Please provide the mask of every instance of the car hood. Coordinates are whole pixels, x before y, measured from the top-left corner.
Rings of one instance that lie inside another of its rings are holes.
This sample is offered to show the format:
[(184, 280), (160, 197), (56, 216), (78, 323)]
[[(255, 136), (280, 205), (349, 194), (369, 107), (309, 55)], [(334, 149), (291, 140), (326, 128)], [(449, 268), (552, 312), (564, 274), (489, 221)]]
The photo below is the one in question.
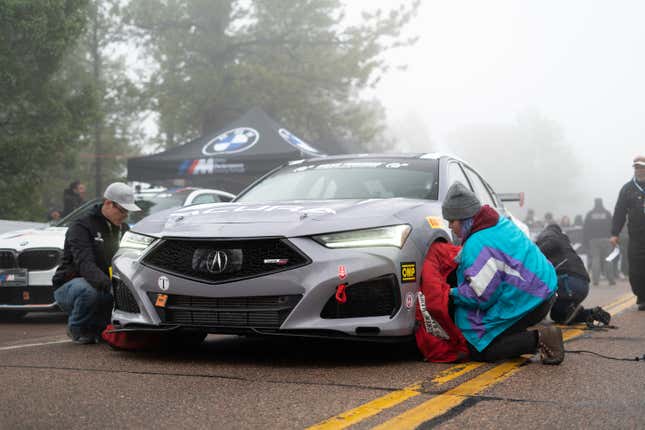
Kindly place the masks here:
[(440, 204), (435, 201), (399, 198), (386, 199), (301, 201), (277, 202), (257, 204), (235, 203), (223, 203), (197, 206), (161, 212), (152, 215), (139, 222), (133, 230), (140, 233), (161, 237), (258, 237), (277, 236), (292, 237), (323, 233), (406, 223), (406, 214), (422, 206), (428, 206), (428, 215), (440, 214)]
[(27, 229), (9, 232), (0, 234), (0, 249), (13, 249), (19, 251), (29, 248), (56, 248), (63, 249), (67, 227), (47, 227), (39, 229)]

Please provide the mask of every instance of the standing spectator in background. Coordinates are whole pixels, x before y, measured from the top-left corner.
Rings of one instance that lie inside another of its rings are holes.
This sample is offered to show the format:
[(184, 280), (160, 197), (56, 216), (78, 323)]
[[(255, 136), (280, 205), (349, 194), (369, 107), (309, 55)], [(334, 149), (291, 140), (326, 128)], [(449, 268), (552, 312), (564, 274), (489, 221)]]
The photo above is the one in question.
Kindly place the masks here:
[(84, 202), (85, 185), (80, 182), (80, 180), (76, 180), (69, 184), (68, 188), (64, 190), (63, 195), (63, 211), (62, 216), (66, 216), (79, 206)]
[(589, 252), (593, 286), (598, 285), (601, 271), (602, 270), (611, 286), (615, 284), (613, 268), (612, 262), (606, 262), (605, 259), (612, 250), (612, 246), (609, 240), (612, 229), (612, 216), (610, 212), (604, 208), (601, 198), (596, 198), (593, 209), (586, 214), (583, 230), (583, 240), (584, 245)]
[(629, 271), (629, 279), (633, 293), (637, 296), (638, 310), (645, 311), (645, 156), (637, 156), (633, 161), (634, 177), (621, 188), (615, 208), (611, 233), (611, 244), (615, 246), (619, 243), (619, 236), (626, 220), (629, 240), (628, 249)]
[(574, 221), (573, 225), (576, 226), (583, 227), (583, 219), (582, 215), (579, 214), (574, 217)]
[(535, 213), (533, 209), (528, 209), (524, 222), (529, 228), (530, 229), (534, 227), (535, 227), (536, 223), (535, 217)]
[(563, 216), (562, 217), (560, 223), (560, 227), (564, 228), (569, 227), (571, 226), (571, 222), (569, 217), (565, 215)]
[(54, 208), (53, 208), (48, 211), (47, 216), (47, 221), (51, 224), (56, 223), (61, 218), (61, 214), (59, 210)]
[(544, 216), (544, 227), (548, 227), (547, 226), (552, 224), (556, 224), (553, 214), (550, 212), (546, 212)]
[(620, 270), (624, 277), (629, 277), (629, 260), (628, 256), (629, 242), (629, 237), (628, 232), (626, 227), (623, 227), (620, 233), (619, 238), (620, 262)]

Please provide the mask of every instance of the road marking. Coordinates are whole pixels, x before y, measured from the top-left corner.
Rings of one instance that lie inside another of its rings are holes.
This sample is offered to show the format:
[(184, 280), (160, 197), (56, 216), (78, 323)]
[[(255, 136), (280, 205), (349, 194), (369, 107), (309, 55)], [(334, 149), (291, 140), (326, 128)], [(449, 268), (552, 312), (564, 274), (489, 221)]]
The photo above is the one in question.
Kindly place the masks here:
[[(385, 410), (395, 406), (421, 394), (422, 383), (418, 382), (402, 389), (393, 392), (352, 409), (341, 413), (322, 422), (309, 427), (308, 430), (336, 430), (343, 429), (375, 415)], [(435, 385), (440, 386), (465, 374), (485, 364), (483, 363), (471, 362), (454, 365), (442, 371), (432, 381)]]
[(0, 347), (0, 351), (12, 350), (31, 347), (41, 346), (54, 344), (58, 344), (71, 342), (71, 340), (67, 339), (63, 340), (60, 340), (47, 342), (28, 344), (16, 345), (4, 347)]
[[(476, 377), (441, 395), (437, 396), (421, 405), (406, 412), (376, 428), (409, 428), (414, 428), (420, 424), (444, 413), (462, 403), (467, 397), (477, 393), (505, 379), (518, 370), (520, 365), (528, 359), (521, 358), (516, 360), (506, 362)], [(376, 415), (385, 410), (393, 407), (421, 394), (421, 383), (416, 383), (344, 412), (308, 428), (318, 430), (343, 429)], [(463, 375), (485, 364), (484, 363), (471, 362), (455, 365), (443, 371), (431, 381), (437, 385), (442, 385)], [(605, 309), (613, 315), (635, 303), (635, 297), (629, 293), (606, 305)], [(564, 329), (563, 337), (566, 341), (582, 335), (585, 330), (573, 327)]]
[(415, 429), (421, 424), (431, 419), (441, 415), (464, 402), (467, 398), (476, 394), (510, 376), (519, 370), (519, 366), (527, 360), (526, 357), (505, 362), (462, 384), (415, 407), (398, 416), (397, 416), (373, 428), (378, 430), (395, 429)]
[[(526, 362), (529, 358), (520, 358), (507, 361), (476, 377), (467, 381), (443, 394), (437, 396), (375, 427), (379, 430), (392, 429), (414, 429), (424, 423), (445, 413), (464, 402), (467, 398), (476, 394), (487, 388), (505, 380), (518, 371), (520, 366)], [(634, 304), (636, 300), (633, 295), (628, 294), (607, 305), (606, 309), (613, 316)], [(586, 330), (573, 328), (566, 330), (563, 334), (563, 339), (567, 341), (582, 335)]]

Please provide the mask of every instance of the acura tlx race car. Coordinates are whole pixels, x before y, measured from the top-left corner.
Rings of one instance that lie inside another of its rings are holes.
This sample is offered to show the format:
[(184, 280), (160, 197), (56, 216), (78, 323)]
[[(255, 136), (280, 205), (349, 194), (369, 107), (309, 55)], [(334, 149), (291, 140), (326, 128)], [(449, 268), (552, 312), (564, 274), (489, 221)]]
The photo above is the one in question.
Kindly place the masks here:
[(402, 339), (412, 334), (415, 323), (414, 309), (423, 259), (433, 241), (451, 241), (448, 224), (441, 216), (441, 202), (449, 186), (456, 181), (467, 184), (483, 201), (511, 218), (493, 189), (465, 161), (443, 154), (420, 155), (386, 155), (336, 156), (291, 162), (269, 173), (249, 187), (232, 202), (196, 206), (157, 213), (145, 218), (123, 237), (120, 248), (113, 262), (113, 289), (115, 300), (112, 322), (119, 330), (192, 332), (200, 342), (208, 333), (315, 336), (383, 340)]

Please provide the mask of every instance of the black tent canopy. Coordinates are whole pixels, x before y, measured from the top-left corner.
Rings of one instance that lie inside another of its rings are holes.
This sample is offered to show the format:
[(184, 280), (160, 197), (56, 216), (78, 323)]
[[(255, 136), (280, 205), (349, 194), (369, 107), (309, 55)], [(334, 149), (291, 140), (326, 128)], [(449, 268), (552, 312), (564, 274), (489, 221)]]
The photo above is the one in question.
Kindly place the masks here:
[(302, 140), (272, 119), (261, 108), (253, 108), (224, 128), (210, 135), (199, 138), (161, 153), (127, 159), (128, 181), (157, 182), (184, 178), (189, 184), (222, 189), (236, 193), (257, 178), (270, 170), (287, 161), (304, 158), (324, 156), (324, 154)]

